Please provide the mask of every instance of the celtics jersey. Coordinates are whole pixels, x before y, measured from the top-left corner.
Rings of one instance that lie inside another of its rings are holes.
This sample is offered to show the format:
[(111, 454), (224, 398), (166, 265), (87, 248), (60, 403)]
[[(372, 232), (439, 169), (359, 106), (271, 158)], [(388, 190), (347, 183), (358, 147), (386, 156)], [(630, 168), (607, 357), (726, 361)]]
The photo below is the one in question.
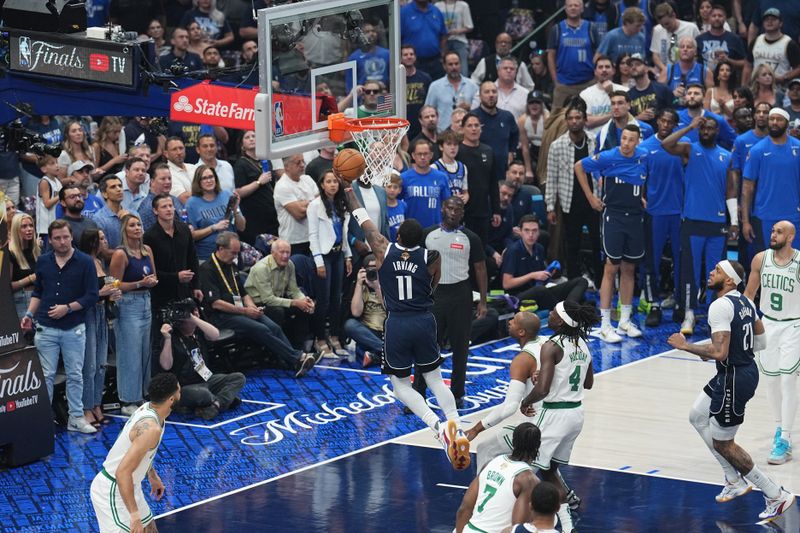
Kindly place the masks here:
[(514, 478), (525, 471), (532, 471), (530, 465), (520, 461), (512, 461), (508, 455), (500, 455), (489, 462), (479, 475), (478, 499), (472, 515), (464, 531), (492, 532), (499, 531), (511, 525), (512, 512), (516, 499), (513, 490)]
[[(522, 351), (530, 355), (536, 362), (536, 366), (537, 372), (541, 367), (540, 354), (541, 348), (546, 339), (542, 337), (538, 337), (530, 341), (529, 341), (523, 346)], [(526, 387), (525, 394), (528, 395), (533, 388), (534, 384), (530, 378), (525, 383)]]
[(550, 340), (563, 349), (563, 356), (560, 362), (555, 365), (554, 375), (548, 396), (544, 399), (544, 403), (567, 402), (577, 402), (582, 401), (584, 394), (584, 379), (592, 358), (587, 345), (582, 338), (577, 344), (563, 336), (558, 337), (554, 336)]
[(134, 487), (140, 485), (151, 465), (164, 434), (164, 427), (160, 422), (158, 415), (148, 402), (140, 406), (129, 419), (118, 436), (106, 459), (103, 464), (103, 469), (111, 476), (116, 478), (116, 470), (127, 452), (132, 447), (132, 442), (129, 435), (131, 431), (137, 423), (144, 419), (148, 418), (153, 419), (154, 423), (161, 427), (161, 435), (158, 443), (155, 448), (146, 452), (142, 460), (132, 474)]
[(761, 294), (760, 299), (760, 309), (765, 316), (770, 319), (780, 321), (800, 319), (800, 252), (794, 249), (792, 259), (786, 264), (782, 266), (777, 264), (775, 258), (775, 251), (767, 248), (764, 252), (760, 275)]

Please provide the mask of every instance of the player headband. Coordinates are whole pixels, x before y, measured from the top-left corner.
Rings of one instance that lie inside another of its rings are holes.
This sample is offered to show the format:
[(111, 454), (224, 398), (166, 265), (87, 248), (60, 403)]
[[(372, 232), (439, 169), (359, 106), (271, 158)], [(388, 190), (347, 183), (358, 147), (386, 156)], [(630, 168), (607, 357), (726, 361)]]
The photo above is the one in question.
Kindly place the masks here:
[(741, 282), (742, 280), (736, 272), (733, 267), (729, 260), (724, 260), (718, 263), (718, 264), (723, 271), (732, 279), (737, 287)]
[(782, 117), (788, 121), (790, 121), (790, 117), (788, 113), (788, 112), (781, 108), (775, 107), (770, 110), (768, 116), (770, 116), (777, 115)]
[(573, 327), (577, 327), (577, 322), (572, 318), (568, 314), (565, 309), (563, 301), (558, 303), (555, 307), (555, 311), (559, 316), (568, 326)]

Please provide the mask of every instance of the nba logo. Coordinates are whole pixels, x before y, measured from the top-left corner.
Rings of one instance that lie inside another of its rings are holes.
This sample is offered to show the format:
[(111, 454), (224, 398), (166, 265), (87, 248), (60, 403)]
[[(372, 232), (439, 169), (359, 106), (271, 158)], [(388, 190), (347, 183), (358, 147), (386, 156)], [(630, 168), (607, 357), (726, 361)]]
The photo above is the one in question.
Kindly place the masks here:
[(19, 63), (21, 67), (30, 67), (31, 63), (31, 57), (30, 38), (26, 36), (21, 36), (19, 39)]
[(274, 107), (274, 133), (276, 137), (282, 136), (284, 133), (284, 118), (283, 107), (282, 102), (275, 102)]

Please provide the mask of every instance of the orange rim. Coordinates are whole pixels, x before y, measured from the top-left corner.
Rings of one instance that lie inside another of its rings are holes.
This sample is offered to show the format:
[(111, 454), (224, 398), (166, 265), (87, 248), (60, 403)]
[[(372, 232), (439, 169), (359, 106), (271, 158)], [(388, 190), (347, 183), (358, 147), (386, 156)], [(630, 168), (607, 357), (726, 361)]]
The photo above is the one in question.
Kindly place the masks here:
[(328, 116), (328, 126), (331, 140), (338, 143), (343, 141), (347, 138), (347, 134), (353, 132), (359, 132), (368, 130), (397, 129), (408, 127), (410, 123), (405, 119), (394, 117), (384, 117), (348, 118), (342, 113), (339, 113)]

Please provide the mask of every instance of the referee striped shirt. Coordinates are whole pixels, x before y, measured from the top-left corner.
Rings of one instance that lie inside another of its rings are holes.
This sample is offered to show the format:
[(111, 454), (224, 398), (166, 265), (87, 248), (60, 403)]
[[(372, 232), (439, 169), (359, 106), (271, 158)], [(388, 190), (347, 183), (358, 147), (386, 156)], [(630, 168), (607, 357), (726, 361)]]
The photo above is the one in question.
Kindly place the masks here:
[(434, 226), (426, 229), (425, 248), (438, 251), (441, 257), (441, 275), (439, 285), (449, 285), (458, 283), (469, 279), (469, 269), (472, 264), (486, 260), (481, 240), (474, 232), (463, 226), (453, 230), (448, 230), (440, 226)]

